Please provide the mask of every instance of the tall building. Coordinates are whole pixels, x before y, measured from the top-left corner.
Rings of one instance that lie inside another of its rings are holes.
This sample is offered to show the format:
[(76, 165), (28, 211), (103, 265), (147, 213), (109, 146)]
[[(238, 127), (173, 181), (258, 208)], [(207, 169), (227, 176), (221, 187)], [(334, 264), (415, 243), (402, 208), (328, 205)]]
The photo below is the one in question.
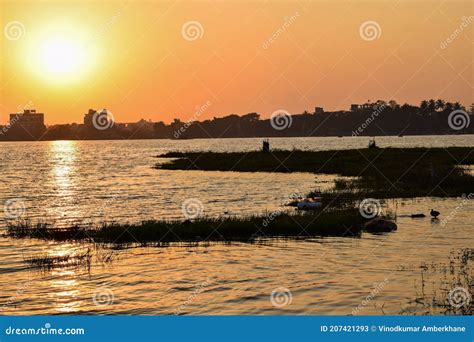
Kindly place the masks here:
[(92, 127), (93, 125), (94, 115), (96, 112), (97, 111), (93, 109), (89, 109), (88, 114), (87, 112), (84, 116), (84, 122), (83, 120), (84, 125), (88, 127)]
[(106, 109), (102, 109), (101, 111), (97, 111), (93, 109), (89, 109), (88, 113), (84, 114), (84, 126), (90, 128), (94, 128), (98, 130), (103, 130), (112, 127), (114, 124), (114, 118), (112, 114)]
[(31, 131), (35, 132), (42, 131), (46, 128), (44, 122), (44, 113), (37, 113), (35, 109), (25, 109), (23, 113), (14, 113), (10, 114), (10, 125), (13, 127), (21, 127), (27, 131)]

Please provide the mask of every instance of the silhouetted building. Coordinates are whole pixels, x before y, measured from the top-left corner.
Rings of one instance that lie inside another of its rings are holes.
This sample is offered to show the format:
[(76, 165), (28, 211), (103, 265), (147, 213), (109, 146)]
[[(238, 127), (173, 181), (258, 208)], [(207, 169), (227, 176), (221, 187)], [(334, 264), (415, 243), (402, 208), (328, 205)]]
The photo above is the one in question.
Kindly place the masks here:
[(315, 111), (314, 114), (320, 114), (324, 113), (324, 109), (321, 107), (315, 107)]
[(353, 112), (360, 110), (369, 109), (373, 108), (374, 104), (368, 103), (366, 103), (361, 105), (357, 104), (351, 104), (351, 106), (350, 110)]
[(96, 112), (97, 111), (93, 109), (89, 109), (88, 114), (87, 112), (84, 116), (84, 125), (88, 127), (92, 127), (93, 125), (94, 116)]
[(31, 132), (37, 132), (45, 130), (44, 119), (44, 113), (38, 113), (33, 109), (25, 109), (23, 113), (14, 113), (10, 114), (10, 125), (17, 128), (20, 126), (25, 130)]

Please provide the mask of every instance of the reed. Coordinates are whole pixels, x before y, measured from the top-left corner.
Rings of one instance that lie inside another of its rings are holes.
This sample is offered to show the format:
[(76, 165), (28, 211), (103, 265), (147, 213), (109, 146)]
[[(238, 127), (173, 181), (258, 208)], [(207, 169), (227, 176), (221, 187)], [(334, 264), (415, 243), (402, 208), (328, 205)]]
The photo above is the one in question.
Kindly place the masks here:
[(427, 196), (454, 197), (474, 192), (474, 178), (464, 166), (474, 164), (474, 150), (469, 147), (451, 147), (449, 148), (384, 148), (331, 151), (282, 151), (276, 150), (269, 153), (256, 152), (240, 153), (193, 152), (189, 153), (172, 152), (157, 156), (166, 159), (156, 164), (156, 168), (175, 170), (231, 171), (248, 172), (305, 172), (331, 174), (358, 178), (351, 180), (338, 180), (335, 190), (346, 196), (360, 198), (368, 197), (381, 198), (403, 198)]
[(42, 223), (34, 224), (27, 220), (16, 222), (10, 222), (7, 227), (7, 235), (16, 238), (33, 238), (60, 241), (87, 241), (101, 243), (137, 243), (144, 244), (152, 242), (158, 243), (214, 241), (245, 241), (251, 242), (261, 238), (271, 238), (276, 237), (295, 238), (315, 236), (337, 236), (354, 237), (359, 236), (363, 228), (363, 224), (366, 220), (359, 214), (358, 210), (352, 208), (339, 210), (333, 209), (327, 209), (295, 214), (289, 213), (275, 212), (265, 216), (231, 217), (214, 218), (206, 217), (183, 221), (161, 220), (144, 221), (136, 224), (124, 223), (105, 222), (99, 226), (84, 226), (76, 225), (64, 228), (60, 228)]

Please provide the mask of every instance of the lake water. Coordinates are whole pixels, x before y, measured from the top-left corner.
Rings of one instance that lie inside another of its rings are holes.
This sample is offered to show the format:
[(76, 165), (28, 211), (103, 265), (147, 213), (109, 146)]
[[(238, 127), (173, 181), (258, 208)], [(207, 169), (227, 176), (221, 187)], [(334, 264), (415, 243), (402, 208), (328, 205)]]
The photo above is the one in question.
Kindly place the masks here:
[[(399, 215), (397, 232), (381, 235), (363, 234), (361, 238), (318, 238), (301, 241), (270, 240), (260, 244), (214, 244), (197, 247), (174, 246), (166, 248), (138, 247), (113, 251), (115, 261), (105, 264), (97, 259), (95, 250), (91, 268), (60, 268), (44, 271), (31, 268), (24, 262), (26, 258), (41, 255), (63, 255), (76, 250), (80, 253), (89, 247), (83, 244), (57, 243), (34, 240), (16, 240), (0, 236), (0, 314), (58, 314), (62, 313), (143, 314), (349, 314), (377, 287), (377, 295), (357, 310), (357, 314), (380, 314), (382, 304), (384, 313), (417, 312), (418, 308), (408, 303), (417, 296), (421, 263), (447, 263), (451, 251), (474, 246), (472, 230), (473, 210), (472, 200), (423, 198), (414, 200), (398, 200), (387, 203)], [(168, 151), (248, 151), (260, 148), (261, 139), (173, 140), (20, 142), (0, 143), (0, 230), (5, 227), (5, 213), (2, 206), (13, 199), (21, 206), (23, 218), (53, 221), (58, 225), (74, 222), (114, 220), (120, 222), (137, 222), (141, 220), (167, 218), (183, 219), (182, 204), (188, 198), (197, 198), (202, 204), (204, 214), (211, 216), (261, 214), (279, 209), (292, 193), (304, 194), (317, 187), (331, 187), (335, 176), (299, 173), (285, 174), (185, 171), (158, 170), (151, 167), (160, 160), (155, 156)], [(366, 147), (368, 138), (291, 138), (271, 139), (272, 148), (317, 150), (359, 148)], [(434, 137), (377, 137), (378, 146), (415, 147), (474, 146), (474, 135)], [(451, 211), (456, 213), (445, 226), (428, 218), (412, 219), (403, 215), (415, 212), (427, 212), (431, 208), (439, 209), (446, 218)], [(283, 307), (269, 299), (273, 290), (282, 293)], [(432, 287), (439, 282), (441, 275), (434, 275), (427, 280)]]

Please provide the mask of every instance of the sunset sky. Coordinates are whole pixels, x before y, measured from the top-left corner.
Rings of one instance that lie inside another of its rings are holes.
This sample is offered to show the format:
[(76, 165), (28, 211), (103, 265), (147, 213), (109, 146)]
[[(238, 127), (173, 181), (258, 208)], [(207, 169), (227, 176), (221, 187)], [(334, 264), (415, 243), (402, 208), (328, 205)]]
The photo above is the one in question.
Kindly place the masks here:
[[(198, 120), (236, 113), (259, 112), (264, 118), (280, 108), (295, 114), (321, 105), (325, 110), (348, 109), (349, 104), (381, 99), (418, 104), (422, 99), (440, 98), (469, 105), (473, 100), (473, 67), (474, 9), (471, 1), (321, 1), (317, 2), (291, 1), (185, 1), (95, 1), (0, 1), (1, 46), (0, 63), (0, 124), (7, 123), (9, 114), (27, 107), (46, 113), (46, 124), (81, 122), (89, 108), (111, 110), (117, 122), (133, 122), (141, 119), (170, 122), (175, 118), (186, 120), (194, 117), (197, 107), (211, 103)], [(375, 22), (376, 37), (359, 29), (365, 22)]]

